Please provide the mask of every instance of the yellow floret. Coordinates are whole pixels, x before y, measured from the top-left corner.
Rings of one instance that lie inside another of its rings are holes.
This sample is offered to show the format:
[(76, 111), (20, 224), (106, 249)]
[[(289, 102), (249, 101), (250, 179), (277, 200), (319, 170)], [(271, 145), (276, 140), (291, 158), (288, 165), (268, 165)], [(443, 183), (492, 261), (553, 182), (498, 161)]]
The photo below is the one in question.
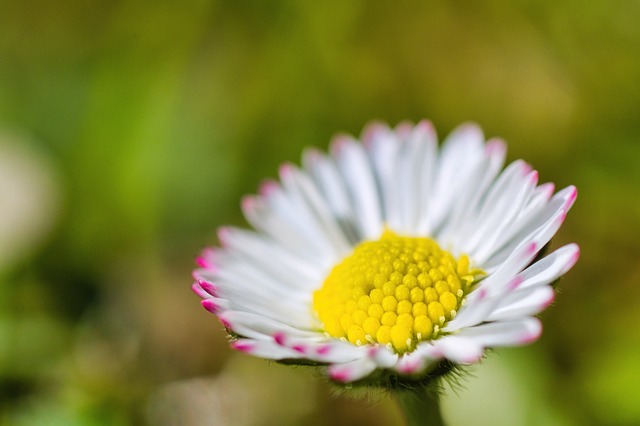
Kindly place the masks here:
[(395, 297), (393, 296), (385, 296), (382, 301), (382, 306), (385, 311), (390, 312), (395, 312), (397, 307), (397, 303), (398, 303)]
[(391, 328), (392, 327), (383, 325), (381, 326), (380, 326), (376, 334), (376, 340), (381, 344), (385, 345), (391, 343)]
[(440, 302), (431, 302), (428, 306), (428, 316), (434, 323), (439, 324), (444, 323), (445, 316), (444, 315), (444, 308)]
[(403, 300), (397, 303), (396, 311), (398, 315), (403, 314), (410, 314), (412, 311), (413, 306), (411, 302), (407, 300)]
[(410, 294), (410, 301), (414, 304), (415, 304), (424, 300), (424, 291), (418, 287), (415, 287), (411, 289)]
[(380, 321), (377, 319), (373, 317), (369, 317), (363, 322), (362, 327), (366, 335), (372, 336), (376, 336), (376, 334), (381, 325)]
[(372, 303), (370, 296), (366, 295), (363, 295), (359, 297), (358, 301), (358, 305), (359, 309), (366, 311), (368, 308)]
[(385, 312), (382, 316), (380, 321), (383, 325), (392, 326), (395, 324), (397, 318), (397, 314), (394, 312)]
[(413, 326), (415, 335), (418, 340), (421, 340), (427, 338), (432, 335), (433, 329), (433, 325), (431, 320), (425, 315), (419, 315), (415, 317)]
[(379, 304), (381, 303), (384, 296), (383, 291), (377, 288), (374, 289), (370, 291), (370, 299), (371, 303), (375, 304)]
[(384, 310), (380, 304), (373, 304), (371, 305), (370, 305), (367, 312), (370, 317), (375, 317), (373, 318), (379, 319), (381, 318), (385, 311)]
[(391, 341), (393, 346), (397, 351), (401, 352), (405, 352), (410, 348), (412, 340), (412, 336), (411, 331), (408, 327), (401, 325), (394, 325), (391, 330)]
[(407, 327), (412, 330), (414, 322), (414, 318), (411, 314), (405, 313), (401, 314), (399, 314), (396, 320), (396, 325), (401, 325)]
[(358, 345), (366, 344), (365, 333), (362, 327), (358, 325), (352, 325), (348, 331), (348, 340), (352, 343)]
[(362, 310), (357, 310), (352, 313), (352, 318), (354, 323), (358, 325), (362, 325), (362, 324), (367, 317), (368, 319), (368, 313)]
[(410, 290), (404, 285), (398, 285), (395, 291), (395, 297), (398, 301), (407, 300), (409, 299), (410, 294)]
[(425, 303), (419, 302), (413, 305), (412, 309), (412, 313), (414, 317), (416, 317), (420, 315), (426, 315), (428, 311), (427, 309), (427, 305)]
[(444, 310), (445, 314), (449, 314), (451, 311), (455, 311), (457, 308), (458, 302), (456, 297), (450, 292), (446, 292), (440, 295), (439, 301)]

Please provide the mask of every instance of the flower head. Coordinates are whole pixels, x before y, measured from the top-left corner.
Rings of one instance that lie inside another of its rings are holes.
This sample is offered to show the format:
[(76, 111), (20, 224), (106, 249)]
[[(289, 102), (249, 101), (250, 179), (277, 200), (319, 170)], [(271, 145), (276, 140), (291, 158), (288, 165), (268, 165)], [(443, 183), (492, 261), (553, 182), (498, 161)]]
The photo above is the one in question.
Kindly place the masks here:
[(506, 150), (502, 140), (485, 141), (481, 130), (472, 123), (458, 127), (439, 148), (432, 124), (421, 121), (418, 125), (400, 124), (394, 130), (376, 122), (365, 129), (361, 142), (345, 135), (334, 138), (329, 156), (313, 149), (304, 152), (302, 168), (287, 164), (280, 168), (280, 182), (266, 181), (256, 196), (247, 196), (242, 203), (243, 212), (255, 231), (227, 227), (219, 229), (220, 248), (205, 249), (197, 261), (199, 268), (194, 271), (194, 291), (203, 298), (202, 305), (217, 316), (233, 336), (231, 344), (237, 350), (273, 360), (327, 365), (330, 378), (341, 383), (375, 377), (420, 378), (446, 366), (477, 363), (488, 348), (526, 344), (539, 338), (541, 323), (535, 316), (552, 302), (555, 294), (551, 284), (574, 265), (580, 253), (577, 245), (571, 243), (542, 258), (542, 251), (558, 229), (578, 194), (572, 185), (554, 194), (554, 184), (538, 184), (538, 173), (523, 161), (515, 161), (502, 170)]

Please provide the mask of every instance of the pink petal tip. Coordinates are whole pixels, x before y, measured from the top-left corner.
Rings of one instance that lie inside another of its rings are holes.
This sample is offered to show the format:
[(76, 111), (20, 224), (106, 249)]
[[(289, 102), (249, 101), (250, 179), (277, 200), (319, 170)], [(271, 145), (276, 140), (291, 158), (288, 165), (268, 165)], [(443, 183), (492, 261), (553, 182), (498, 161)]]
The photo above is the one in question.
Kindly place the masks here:
[(384, 122), (380, 121), (373, 121), (366, 125), (361, 134), (361, 138), (365, 146), (368, 147), (381, 135), (389, 132), (389, 128)]
[(286, 337), (284, 333), (282, 332), (277, 332), (275, 333), (274, 333), (273, 337), (276, 343), (281, 346), (285, 346)]
[(330, 152), (335, 156), (340, 155), (351, 141), (353, 139), (349, 136), (344, 134), (335, 135), (330, 145)]
[(228, 245), (228, 243), (231, 233), (232, 232), (230, 227), (228, 226), (222, 226), (217, 229), (217, 236), (219, 241), (221, 245), (226, 246)]
[(576, 187), (574, 186), (572, 186), (572, 190), (567, 203), (570, 206), (574, 203), (577, 198), (578, 192)]
[(331, 345), (322, 345), (317, 348), (316, 353), (319, 355), (328, 355), (331, 350)]
[(235, 341), (231, 343), (232, 348), (241, 352), (247, 353), (251, 353), (252, 352), (254, 348), (254, 344), (244, 341)]
[(465, 364), (469, 365), (474, 364), (478, 362), (482, 359), (483, 353), (479, 353), (468, 358), (462, 360), (462, 363)]
[(213, 296), (217, 296), (218, 290), (218, 289), (214, 284), (210, 282), (205, 280), (199, 279), (198, 282), (199, 286), (205, 291), (209, 294)]
[(414, 361), (409, 361), (404, 363), (399, 366), (399, 371), (404, 374), (412, 374), (418, 371), (420, 364), (419, 360), (412, 360)]
[(249, 195), (247, 195), (242, 197), (241, 202), (241, 207), (244, 212), (252, 212), (256, 207), (258, 201), (257, 200), (255, 196)]
[(434, 136), (436, 132), (435, 133), (435, 128), (432, 122), (428, 120), (422, 120), (418, 122), (416, 126), (416, 130), (426, 133), (432, 136)]
[(541, 331), (538, 332), (524, 336), (524, 338), (519, 341), (520, 344), (525, 345), (530, 344), (538, 340), (541, 335)]
[(198, 296), (204, 299), (211, 297), (210, 293), (209, 295), (197, 282), (193, 283), (191, 287), (193, 292)]
[(345, 368), (341, 369), (338, 369), (330, 370), (329, 375), (330, 379), (335, 381), (337, 382), (346, 383), (350, 381), (350, 376), (349, 371)]
[(523, 161), (522, 164), (522, 172), (523, 176), (524, 176), (528, 175), (532, 170), (533, 172), (533, 167), (529, 164)]
[(523, 278), (519, 276), (515, 276), (508, 284), (507, 287), (508, 290), (512, 291), (518, 288), (522, 282), (523, 280)]
[(258, 191), (261, 196), (269, 197), (270, 196), (275, 192), (276, 192), (279, 187), (278, 183), (273, 180), (268, 179), (262, 182), (259, 187)]
[(227, 329), (232, 330), (233, 328), (231, 323), (220, 315), (218, 315), (218, 318), (222, 325)]
[(487, 155), (502, 155), (506, 150), (506, 144), (503, 140), (496, 138), (491, 138), (487, 143), (485, 147), (485, 151)]
[(486, 288), (483, 287), (478, 290), (477, 300), (480, 301), (486, 298), (488, 294), (488, 292)]
[(541, 309), (542, 310), (546, 309), (547, 308), (552, 304), (555, 299), (555, 292), (552, 292), (548, 300), (547, 300), (542, 304)]
[(311, 148), (307, 148), (305, 151), (305, 159), (314, 164), (319, 162), (322, 158), (324, 154), (319, 149), (312, 147)]
[(580, 252), (580, 247), (576, 244), (575, 243), (576, 248), (576, 252), (572, 255), (570, 260), (568, 264), (566, 269), (568, 270), (570, 269), (576, 264), (580, 257), (581, 251)]
[(292, 349), (301, 354), (306, 354), (307, 350), (307, 349), (304, 345), (298, 344), (296, 344), (292, 346)]
[(279, 174), (282, 179), (287, 179), (291, 177), (295, 168), (294, 164), (288, 163), (284, 163), (280, 165), (279, 170)]
[(195, 259), (195, 263), (202, 268), (206, 269), (210, 269), (210, 267), (211, 265), (206, 261), (204, 257), (200, 256), (197, 256)]
[(204, 306), (202, 307), (211, 313), (215, 314), (219, 314), (220, 308), (214, 301), (215, 300), (208, 298), (210, 299), (205, 299), (201, 301), (201, 305)]
[(407, 121), (403, 121), (398, 124), (395, 129), (396, 133), (399, 137), (400, 141), (409, 137), (414, 128), (414, 127), (413, 123)]

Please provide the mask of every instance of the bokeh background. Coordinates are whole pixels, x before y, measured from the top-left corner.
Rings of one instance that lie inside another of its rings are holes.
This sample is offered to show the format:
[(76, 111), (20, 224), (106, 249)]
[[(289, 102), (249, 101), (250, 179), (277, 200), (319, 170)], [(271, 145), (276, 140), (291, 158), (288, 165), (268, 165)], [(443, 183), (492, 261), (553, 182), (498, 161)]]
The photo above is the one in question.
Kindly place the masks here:
[(325, 147), (336, 132), (358, 134), (366, 122), (431, 119), (442, 137), (463, 120), (480, 122), (487, 135), (504, 137), (509, 143), (508, 159), (525, 158), (540, 171), (541, 180), (579, 187), (579, 200), (553, 243), (556, 247), (575, 240), (582, 246), (582, 259), (560, 284), (556, 305), (541, 315), (546, 329), (540, 341), (529, 347), (496, 351), (455, 391), (447, 391), (442, 408), (451, 425), (639, 425), (640, 254), (640, 1), (534, 1), (526, 0), (375, 2), (355, 1), (153, 1), (71, 0), (58, 2), (4, 0), (0, 2), (0, 425), (129, 425), (401, 424), (395, 405), (383, 397), (365, 401), (335, 396), (329, 385), (304, 368), (292, 369), (230, 352), (221, 326), (190, 291), (192, 260), (203, 246), (216, 243), (215, 228), (223, 224), (244, 225), (238, 206), (242, 194), (253, 192), (263, 177), (275, 176), (279, 162), (297, 160), (304, 146)]

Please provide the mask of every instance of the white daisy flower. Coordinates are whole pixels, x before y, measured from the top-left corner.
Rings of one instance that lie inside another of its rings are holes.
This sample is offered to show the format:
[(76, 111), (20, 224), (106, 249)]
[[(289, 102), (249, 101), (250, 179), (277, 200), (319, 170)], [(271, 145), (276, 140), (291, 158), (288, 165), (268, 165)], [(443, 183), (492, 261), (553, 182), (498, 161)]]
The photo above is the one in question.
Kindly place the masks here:
[(361, 142), (349, 136), (337, 136), (328, 155), (313, 149), (304, 152), (302, 168), (285, 163), (280, 169), (280, 182), (266, 181), (256, 196), (247, 196), (242, 203), (243, 213), (255, 231), (228, 227), (219, 229), (220, 248), (206, 249), (197, 260), (199, 268), (194, 271), (194, 291), (203, 298), (202, 305), (217, 316), (232, 335), (233, 348), (263, 358), (305, 364), (327, 365), (329, 378), (339, 382), (423, 378), (449, 371), (455, 365), (477, 363), (488, 348), (526, 344), (540, 337), (541, 323), (535, 316), (552, 302), (555, 294), (551, 284), (573, 266), (579, 257), (579, 246), (571, 243), (542, 258), (542, 250), (559, 228), (578, 194), (572, 185), (554, 194), (554, 184), (538, 184), (538, 173), (523, 161), (515, 161), (502, 170), (506, 149), (502, 140), (485, 140), (480, 128), (470, 123), (453, 130), (439, 149), (433, 125), (424, 121), (415, 126), (404, 123), (393, 129), (375, 122), (364, 130)]

